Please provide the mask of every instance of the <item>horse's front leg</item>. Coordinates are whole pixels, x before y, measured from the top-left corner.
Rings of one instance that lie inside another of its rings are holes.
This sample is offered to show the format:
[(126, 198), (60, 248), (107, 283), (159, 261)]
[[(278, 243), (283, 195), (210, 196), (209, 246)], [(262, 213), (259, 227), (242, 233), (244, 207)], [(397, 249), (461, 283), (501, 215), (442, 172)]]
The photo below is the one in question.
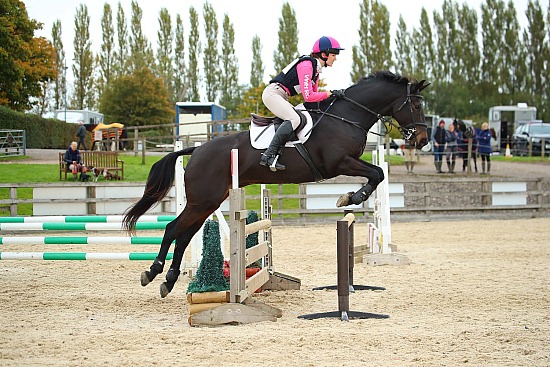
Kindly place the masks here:
[(367, 177), (369, 182), (356, 192), (349, 192), (340, 196), (336, 203), (337, 207), (341, 207), (354, 204), (357, 205), (367, 200), (376, 189), (379, 184), (384, 180), (384, 174), (382, 169), (377, 166), (349, 156), (348, 156), (342, 160), (339, 167), (339, 175), (356, 176)]

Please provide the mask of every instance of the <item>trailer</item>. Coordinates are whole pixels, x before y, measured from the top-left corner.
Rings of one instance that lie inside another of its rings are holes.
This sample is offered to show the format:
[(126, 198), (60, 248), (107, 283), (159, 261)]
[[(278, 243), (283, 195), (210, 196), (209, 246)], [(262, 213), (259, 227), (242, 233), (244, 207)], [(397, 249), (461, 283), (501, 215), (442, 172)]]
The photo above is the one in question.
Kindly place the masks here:
[(537, 107), (529, 106), (525, 103), (518, 103), (517, 105), (503, 106), (494, 106), (489, 109), (488, 122), (494, 138), (491, 143), (494, 152), (496, 152), (505, 150), (508, 144), (512, 145), (512, 136), (519, 125), (529, 122), (540, 122), (540, 120), (536, 120)]

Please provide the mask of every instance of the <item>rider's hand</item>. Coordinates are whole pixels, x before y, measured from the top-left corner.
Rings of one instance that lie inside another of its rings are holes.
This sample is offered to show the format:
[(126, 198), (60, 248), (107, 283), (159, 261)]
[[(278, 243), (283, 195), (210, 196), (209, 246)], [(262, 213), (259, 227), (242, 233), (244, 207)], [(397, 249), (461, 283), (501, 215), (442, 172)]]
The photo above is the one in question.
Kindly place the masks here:
[(331, 94), (337, 98), (341, 98), (345, 97), (345, 90), (343, 89), (339, 89), (341, 90), (333, 90), (332, 89)]

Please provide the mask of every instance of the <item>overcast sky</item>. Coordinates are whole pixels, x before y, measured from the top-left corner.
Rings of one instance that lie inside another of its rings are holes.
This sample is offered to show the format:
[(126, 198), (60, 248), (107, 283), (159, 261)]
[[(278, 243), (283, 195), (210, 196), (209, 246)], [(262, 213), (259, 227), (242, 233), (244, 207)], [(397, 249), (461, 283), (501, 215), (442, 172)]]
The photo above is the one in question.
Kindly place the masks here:
[[(358, 44), (358, 38), (360, 0), (209, 0), (217, 16), (220, 32), (224, 16), (227, 12), (235, 30), (235, 48), (240, 70), (239, 83), (248, 85), (252, 58), (252, 36), (259, 35), (263, 48), (263, 58), (265, 69), (265, 81), (269, 81), (269, 75), (275, 73), (273, 66), (273, 52), (278, 43), (278, 32), (282, 6), (287, 1), (296, 13), (299, 36), (298, 48), (301, 54), (308, 54), (315, 40), (324, 35), (336, 38), (346, 50), (341, 52), (333, 67), (325, 69), (322, 76), (329, 89), (345, 88), (351, 84), (350, 75), (352, 60), (351, 46)], [(37, 34), (51, 40), (51, 26), (56, 19), (61, 19), (64, 48), (68, 65), (73, 57), (74, 20), (78, 4), (87, 4), (90, 19), (90, 31), (94, 53), (98, 52), (101, 42), (101, 19), (104, 1), (92, 0), (24, 0), (30, 17), (44, 23), (44, 29)], [(199, 14), (200, 33), (204, 30), (202, 14), (204, 0), (137, 0), (143, 11), (142, 26), (144, 33), (155, 50), (157, 43), (158, 18), (161, 7), (167, 8), (171, 15), (174, 24), (178, 12), (184, 21), (184, 33), (187, 42), (190, 28), (187, 21), (190, 7), (193, 6)], [(402, 15), (410, 31), (414, 27), (418, 27), (422, 6), (426, 9), (431, 18), (434, 9), (440, 10), (443, 0), (380, 0), (388, 8), (390, 15), (392, 44), (394, 48), (393, 38), (400, 15)], [(529, 0), (513, 0), (522, 28), (527, 24), (525, 12)], [(131, 15), (131, 0), (120, 0), (129, 25)], [(464, 2), (475, 8), (480, 17), (482, 0), (459, 0), (460, 5)], [(106, 1), (111, 5), (116, 29), (116, 11), (119, 1)]]

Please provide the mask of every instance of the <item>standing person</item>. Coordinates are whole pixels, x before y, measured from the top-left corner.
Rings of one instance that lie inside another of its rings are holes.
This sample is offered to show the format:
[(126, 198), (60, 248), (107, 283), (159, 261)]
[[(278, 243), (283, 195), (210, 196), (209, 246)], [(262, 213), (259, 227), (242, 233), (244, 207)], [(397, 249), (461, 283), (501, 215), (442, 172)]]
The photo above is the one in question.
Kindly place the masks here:
[(491, 166), (490, 157), (492, 152), (491, 143), (492, 134), (490, 130), (489, 131), (489, 126), (487, 122), (483, 122), (482, 126), (477, 135), (478, 147), (478, 153), (481, 157), (482, 165), (482, 173), (485, 174), (487, 167), (487, 174), (490, 174), (490, 170)]
[(301, 93), (305, 102), (319, 102), (325, 100), (333, 94), (337, 97), (343, 97), (344, 91), (318, 91), (319, 76), (323, 67), (331, 67), (340, 51), (344, 50), (334, 38), (324, 36), (316, 41), (309, 56), (302, 56), (292, 62), (270, 81), (269, 85), (263, 91), (262, 98), (264, 105), (274, 114), (284, 120), (276, 132), (267, 150), (261, 155), (260, 164), (269, 168), (273, 171), (283, 170), (287, 167), (277, 162), (285, 144), (289, 141), (300, 122), (300, 117), (292, 104), (288, 102), (289, 97), (297, 95)]
[(415, 164), (415, 154), (416, 148), (410, 144), (411, 143), (407, 140), (406, 139), (404, 145), (403, 143), (403, 148), (405, 156), (405, 166), (406, 164), (407, 173), (413, 173), (413, 169)]
[(437, 173), (444, 173), (441, 169), (442, 165), (443, 154), (444, 152), (446, 140), (445, 125), (445, 121), (441, 119), (438, 126), (434, 131), (432, 139), (434, 143), (434, 162)]
[(78, 138), (79, 139), (77, 149), (81, 149), (80, 148), (81, 143), (85, 151), (87, 151), (87, 148), (85, 142), (86, 132), (86, 128), (82, 120), (79, 121), (79, 126), (77, 130), (76, 135)]
[(458, 135), (453, 122), (445, 132), (446, 138), (445, 136), (447, 146), (446, 149), (446, 161), (449, 173), (454, 173), (454, 171), (456, 160), (458, 144)]
[(83, 164), (81, 155), (77, 147), (77, 142), (73, 141), (70, 145), (66, 151), (64, 155), (64, 161), (66, 165), (66, 171), (72, 171), (73, 175), (73, 179), (75, 182), (78, 178), (78, 173), (82, 168), (82, 164)]

